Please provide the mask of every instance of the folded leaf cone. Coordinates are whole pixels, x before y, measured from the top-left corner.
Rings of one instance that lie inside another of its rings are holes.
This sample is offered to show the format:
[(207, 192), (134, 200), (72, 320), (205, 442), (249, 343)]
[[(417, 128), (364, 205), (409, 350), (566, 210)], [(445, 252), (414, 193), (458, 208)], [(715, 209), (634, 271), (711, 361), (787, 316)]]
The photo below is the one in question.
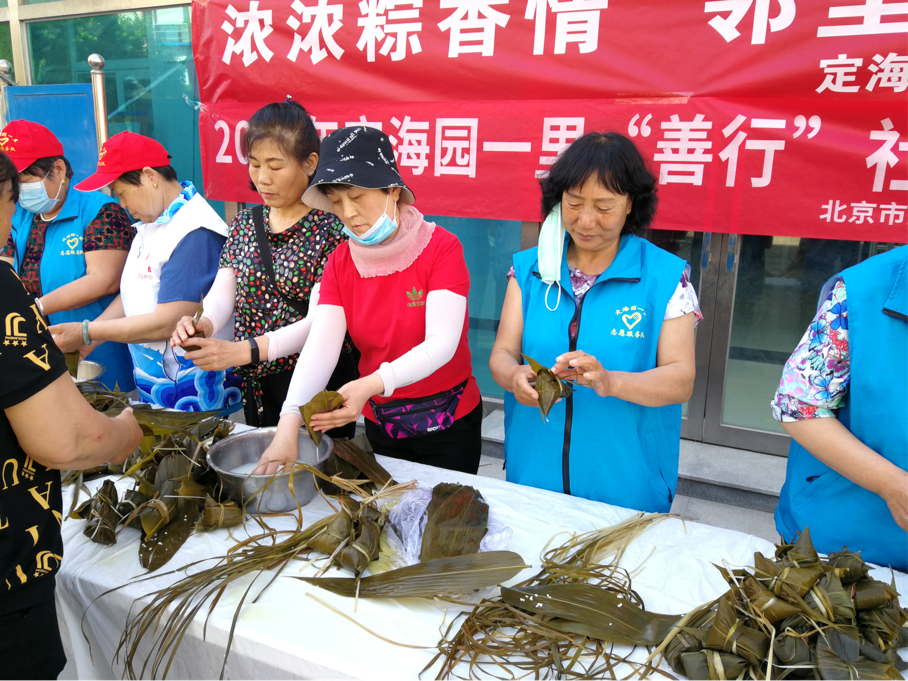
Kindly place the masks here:
[(437, 559), (363, 578), (297, 578), (342, 596), (355, 597), (359, 580), (359, 598), (386, 598), (427, 597), (486, 588), (510, 580), (527, 566), (518, 554), (508, 551), (489, 552)]
[(112, 480), (106, 479), (103, 483), (91, 501), (88, 513), (88, 521), (82, 533), (94, 542), (109, 545), (115, 544), (117, 540), (116, 531), (120, 518), (116, 510), (118, 502), (118, 496), (116, 488)]
[(422, 538), (420, 561), (424, 562), (438, 558), (475, 553), (478, 553), (481, 541), (488, 531), (488, 518), (489, 508), (478, 491), (471, 487), (453, 483), (439, 483), (434, 487), (431, 500), (427, 508), (427, 522)]
[(762, 632), (748, 626), (739, 620), (736, 613), (734, 602), (734, 597), (731, 592), (727, 592), (724, 596), (719, 599), (716, 616), (706, 641), (706, 647), (736, 654), (744, 658), (754, 666), (759, 667), (767, 657), (770, 641), (769, 637)]
[[(198, 330), (198, 325), (203, 314), (204, 310), (203, 306), (204, 296), (200, 301), (193, 319), (193, 327), (197, 329), (189, 338), (205, 338), (205, 332), (201, 330)], [(185, 352), (192, 352), (200, 349), (200, 346), (191, 344), (181, 346)]]
[(210, 495), (206, 495), (204, 508), (201, 512), (199, 521), (195, 528), (198, 531), (208, 531), (216, 529), (229, 528), (243, 524), (245, 517), (243, 510), (232, 501), (221, 503), (216, 502)]
[(805, 527), (803, 531), (799, 533), (796, 541), (792, 544), (779, 546), (776, 552), (776, 559), (784, 561), (796, 567), (816, 567), (820, 565), (820, 561), (819, 556), (812, 542), (810, 535), (809, 527)]
[(681, 655), (681, 659), (683, 667), (683, 673), (691, 680), (733, 679), (741, 677), (746, 670), (748, 665), (746, 660), (736, 655), (712, 650), (706, 650), (699, 652), (685, 653)]
[(534, 388), (538, 395), (538, 401), (543, 420), (547, 421), (547, 416), (552, 407), (560, 398), (568, 396), (574, 391), (570, 384), (558, 377), (555, 373), (527, 355), (522, 355), (536, 375)]
[(344, 397), (335, 391), (322, 391), (314, 396), (307, 404), (299, 408), (301, 414), (310, 437), (315, 444), (319, 446), (321, 439), (321, 432), (313, 430), (311, 426), (311, 418), (316, 414), (331, 412), (339, 408), (344, 403)]
[(848, 585), (867, 577), (869, 573), (869, 569), (859, 554), (847, 551), (847, 549), (843, 549), (842, 551), (829, 554), (827, 564), (844, 571), (840, 576), (840, 580), (843, 585)]

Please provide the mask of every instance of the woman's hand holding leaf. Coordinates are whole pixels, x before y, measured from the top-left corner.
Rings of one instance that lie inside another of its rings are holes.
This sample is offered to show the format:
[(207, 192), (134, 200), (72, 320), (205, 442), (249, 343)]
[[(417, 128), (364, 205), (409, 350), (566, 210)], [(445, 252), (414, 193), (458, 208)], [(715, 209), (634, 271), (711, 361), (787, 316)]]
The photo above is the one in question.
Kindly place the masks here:
[(208, 338), (194, 337), (191, 344), (199, 348), (186, 353), (185, 357), (191, 360), (199, 368), (206, 371), (222, 371), (237, 366), (248, 364), (251, 360), (251, 349), (249, 341), (232, 342)]
[(511, 391), (514, 395), (516, 400), (521, 404), (532, 407), (537, 407), (539, 397), (538, 393), (533, 387), (530, 382), (536, 379), (536, 374), (528, 364), (515, 366), (512, 378), (512, 384)]
[[(203, 317), (196, 323), (194, 317), (188, 315), (181, 318), (178, 322), (170, 341), (171, 347), (179, 347), (195, 333), (202, 330), (207, 338), (213, 335), (213, 326), (211, 322), (207, 317)], [(194, 345), (198, 343), (193, 342)]]
[(345, 425), (358, 419), (367, 401), (374, 396), (384, 392), (384, 385), (380, 376), (375, 373), (345, 384), (336, 391), (344, 397), (344, 401), (341, 407), (335, 410), (323, 413), (314, 414), (311, 419), (310, 425), (313, 430), (323, 432)]
[(65, 353), (75, 351), (84, 345), (82, 333), (82, 323), (78, 322), (70, 322), (50, 326), (50, 330), (55, 342), (60, 350)]
[(610, 376), (610, 372), (604, 369), (599, 361), (593, 356), (581, 350), (577, 350), (562, 355), (557, 358), (552, 370), (558, 377), (564, 380), (572, 381), (577, 385), (593, 388), (600, 397), (607, 397), (614, 394), (614, 386)]

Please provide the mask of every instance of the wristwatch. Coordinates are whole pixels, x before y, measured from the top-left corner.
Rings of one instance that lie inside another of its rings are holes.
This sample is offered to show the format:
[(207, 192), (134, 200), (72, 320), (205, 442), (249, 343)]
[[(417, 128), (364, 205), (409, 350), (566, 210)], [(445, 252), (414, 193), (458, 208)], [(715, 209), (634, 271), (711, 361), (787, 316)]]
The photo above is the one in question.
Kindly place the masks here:
[(249, 341), (251, 349), (251, 359), (250, 364), (255, 364), (259, 363), (260, 359), (260, 350), (257, 342), (253, 336), (247, 339)]

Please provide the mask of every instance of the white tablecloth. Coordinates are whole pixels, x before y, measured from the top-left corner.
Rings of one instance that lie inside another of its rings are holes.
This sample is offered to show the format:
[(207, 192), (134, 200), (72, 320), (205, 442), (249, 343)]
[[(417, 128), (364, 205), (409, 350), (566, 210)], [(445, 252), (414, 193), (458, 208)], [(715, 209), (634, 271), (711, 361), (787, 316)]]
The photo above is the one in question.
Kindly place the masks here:
[[(383, 642), (306, 596), (309, 591), (389, 639), (411, 645), (436, 646), (441, 625), (457, 613), (457, 607), (427, 599), (360, 600), (355, 614), (353, 602), (288, 576), (314, 573), (312, 566), (299, 573), (303, 563), (295, 561), (253, 605), (248, 598), (237, 624), (225, 678), (380, 678), (415, 679), (437, 651), (404, 648)], [(84, 619), (84, 631), (91, 644), (91, 654), (81, 630), (86, 607), (106, 590), (147, 574), (138, 561), (139, 531), (125, 527), (116, 545), (108, 547), (92, 543), (82, 533), (84, 521), (66, 520), (63, 525), (65, 556), (56, 586), (58, 614), (69, 660), (63, 678), (122, 678), (123, 664), (112, 661), (132, 601), (184, 576), (180, 573), (131, 584), (92, 603)], [(645, 561), (632, 583), (650, 611), (681, 614), (724, 593), (728, 587), (713, 564), (752, 565), (754, 550), (771, 556), (774, 546), (760, 538), (733, 531), (672, 519), (655, 525), (631, 545), (621, 564), (632, 572)], [(553, 536), (561, 532), (578, 533), (613, 525), (634, 513), (626, 509), (500, 481), (379, 457), (380, 461), (398, 482), (416, 480), (426, 488), (445, 481), (472, 485), (481, 491), (493, 515), (513, 528), (511, 547), (531, 566), (512, 581), (522, 581), (539, 570), (541, 551)], [(186, 634), (169, 674), (171, 678), (218, 678), (234, 610), (251, 578), (230, 586), (209, 620), (206, 641), (201, 640), (207, 604)], [(205, 557), (224, 555), (233, 544), (225, 530), (194, 534), (160, 573), (170, 571)], [(332, 512), (320, 497), (302, 509), (306, 526)], [(908, 595), (908, 575), (895, 573), (899, 592)], [(889, 581), (889, 571), (877, 570), (873, 576)], [(258, 593), (269, 575), (260, 577), (252, 593)], [(71, 489), (64, 494), (64, 508), (69, 508)], [(234, 538), (245, 538), (244, 531), (235, 527)], [(258, 524), (248, 521), (249, 532), (258, 532)], [(435, 678), (436, 667), (422, 678)], [(129, 481), (117, 485), (126, 490)]]

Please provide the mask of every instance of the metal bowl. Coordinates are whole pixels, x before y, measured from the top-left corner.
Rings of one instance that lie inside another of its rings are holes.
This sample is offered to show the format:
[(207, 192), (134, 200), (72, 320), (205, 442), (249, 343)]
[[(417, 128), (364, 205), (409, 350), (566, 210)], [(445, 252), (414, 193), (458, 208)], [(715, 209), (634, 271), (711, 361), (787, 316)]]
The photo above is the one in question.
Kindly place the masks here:
[(98, 378), (105, 370), (105, 366), (101, 363), (90, 361), (80, 361), (77, 368), (77, 375), (73, 379), (76, 384), (81, 384)]
[[(238, 474), (230, 472), (242, 465), (257, 462), (275, 436), (276, 426), (253, 430), (230, 436), (214, 444), (206, 455), (209, 466), (219, 474), (226, 493), (239, 504), (248, 504), (247, 510), (261, 513), (289, 511), (307, 503), (315, 497), (317, 492), (312, 475), (309, 471), (298, 470), (293, 473), (294, 494), (290, 493), (289, 484), (290, 472), (280, 473), (275, 476), (263, 475)], [(306, 429), (301, 428), (298, 436), (299, 456), (298, 461), (312, 466), (320, 471), (324, 470), (324, 463), (333, 451), (333, 440), (323, 433), (317, 448)], [(256, 493), (268, 484), (267, 489), (256, 495)]]

